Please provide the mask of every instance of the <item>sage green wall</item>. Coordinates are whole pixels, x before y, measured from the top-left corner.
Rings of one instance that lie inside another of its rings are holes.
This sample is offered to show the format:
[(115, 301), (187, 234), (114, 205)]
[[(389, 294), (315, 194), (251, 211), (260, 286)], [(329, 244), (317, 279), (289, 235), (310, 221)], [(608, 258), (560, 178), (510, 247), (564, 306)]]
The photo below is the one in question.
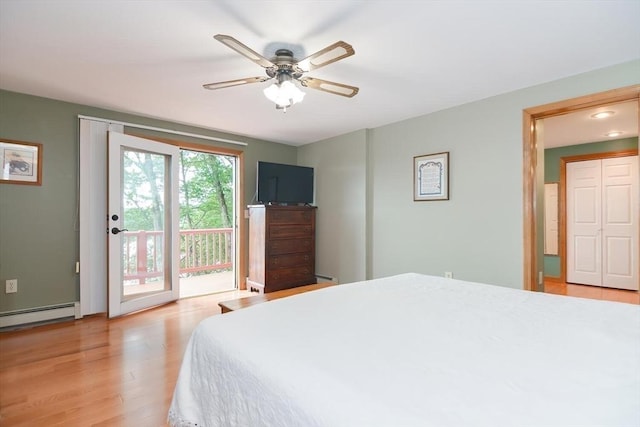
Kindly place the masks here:
[[(370, 144), (373, 173), (373, 277), (380, 277), (410, 271), (441, 276), (447, 271), (453, 272), (454, 278), (521, 287), (522, 279), (522, 124), (522, 107), (510, 99), (496, 97), (482, 101), (438, 112), (373, 130)], [(450, 200), (413, 202), (413, 156), (449, 151), (449, 176)]]
[(333, 277), (342, 283), (364, 280), (366, 276), (366, 235), (366, 151), (366, 131), (362, 130), (300, 147), (298, 151), (298, 164), (314, 167), (315, 185), (315, 204), (318, 208), (316, 231), (316, 250), (321, 256), (316, 256), (316, 273)]
[(560, 182), (560, 166), (562, 157), (576, 156), (625, 150), (638, 149), (638, 137), (633, 137), (614, 140), (603, 141), (569, 146), (546, 149), (544, 153), (545, 157), (545, 183)]
[[(164, 128), (247, 142), (246, 147), (166, 134), (165, 137), (244, 151), (245, 169), (244, 177), (245, 193), (241, 197), (245, 205), (251, 202), (255, 189), (255, 165), (258, 160), (296, 163), (296, 147), (289, 146), (117, 112), (0, 90), (0, 138), (43, 143), (43, 186), (0, 184), (0, 285), (0, 312), (71, 302), (79, 300), (79, 277), (75, 272), (79, 243), (77, 209), (78, 156), (79, 152), (78, 129), (78, 114)], [(18, 293), (4, 294), (4, 280), (18, 278)], [(155, 133), (136, 129), (135, 133)]]
[[(522, 289), (523, 277), (523, 147), (522, 113), (524, 109), (562, 100), (640, 83), (640, 61), (633, 61), (501, 95), (366, 131), (366, 150), (358, 164), (366, 163), (366, 234), (357, 244), (365, 251), (367, 259), (367, 278), (375, 278), (409, 271), (437, 275), (450, 271), (459, 279), (492, 283)], [(413, 156), (450, 151), (450, 201), (413, 202)], [(340, 192), (324, 194), (320, 214), (330, 205), (336, 218), (362, 205), (360, 200), (345, 200)], [(313, 153), (339, 162), (340, 148), (321, 141), (313, 144)], [(346, 254), (331, 265), (332, 271), (340, 271), (343, 264), (357, 263), (361, 260)], [(342, 144), (362, 144), (360, 132), (343, 136)], [(318, 260), (331, 257), (332, 246), (320, 246), (316, 255)], [(300, 151), (312, 150), (305, 145)]]
[[(562, 157), (574, 156), (617, 151), (634, 149), (638, 149), (638, 137), (604, 141), (585, 144), (576, 145), (547, 149), (544, 151), (545, 163), (545, 183), (560, 182), (560, 166)], [(560, 277), (561, 272), (560, 257), (551, 255), (544, 255), (544, 275), (547, 277)]]

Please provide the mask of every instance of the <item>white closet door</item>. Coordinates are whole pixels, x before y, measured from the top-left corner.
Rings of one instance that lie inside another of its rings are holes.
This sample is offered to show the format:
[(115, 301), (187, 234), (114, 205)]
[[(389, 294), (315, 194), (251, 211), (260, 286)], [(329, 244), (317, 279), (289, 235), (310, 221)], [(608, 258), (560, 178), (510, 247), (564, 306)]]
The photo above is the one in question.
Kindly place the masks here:
[(603, 277), (602, 286), (616, 288), (638, 290), (638, 274), (639, 264), (638, 237), (639, 233), (638, 220), (638, 156), (602, 159), (602, 191), (603, 207), (602, 211), (603, 265)]
[(623, 289), (639, 290), (640, 251), (639, 234), (639, 191), (638, 155), (569, 163), (566, 168), (567, 198), (567, 282)]
[(568, 163), (566, 169), (567, 226), (567, 282), (600, 286), (602, 282), (601, 229), (602, 225), (601, 212), (601, 160), (585, 161)]

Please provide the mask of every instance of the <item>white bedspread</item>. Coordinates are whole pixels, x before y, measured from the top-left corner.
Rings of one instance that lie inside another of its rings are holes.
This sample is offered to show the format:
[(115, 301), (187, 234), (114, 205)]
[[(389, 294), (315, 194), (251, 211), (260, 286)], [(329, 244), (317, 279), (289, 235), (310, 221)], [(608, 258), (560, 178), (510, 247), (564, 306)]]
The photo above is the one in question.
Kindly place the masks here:
[(301, 426), (305, 427), (504, 426), (613, 426), (640, 427), (640, 306), (635, 305), (558, 296), (409, 273), (392, 277), (332, 287), (266, 303), (204, 320), (194, 331), (185, 354), (169, 414), (170, 423), (175, 426)]

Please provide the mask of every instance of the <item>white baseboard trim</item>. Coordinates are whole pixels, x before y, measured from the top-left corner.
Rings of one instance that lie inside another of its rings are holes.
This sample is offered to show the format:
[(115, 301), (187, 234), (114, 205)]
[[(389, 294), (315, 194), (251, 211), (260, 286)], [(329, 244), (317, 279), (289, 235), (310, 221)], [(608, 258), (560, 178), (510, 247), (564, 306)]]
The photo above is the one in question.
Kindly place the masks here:
[(78, 319), (82, 317), (80, 310), (80, 302), (73, 302), (71, 303), (61, 304), (7, 312), (0, 313), (0, 328), (27, 324), (31, 323), (47, 321), (71, 317)]

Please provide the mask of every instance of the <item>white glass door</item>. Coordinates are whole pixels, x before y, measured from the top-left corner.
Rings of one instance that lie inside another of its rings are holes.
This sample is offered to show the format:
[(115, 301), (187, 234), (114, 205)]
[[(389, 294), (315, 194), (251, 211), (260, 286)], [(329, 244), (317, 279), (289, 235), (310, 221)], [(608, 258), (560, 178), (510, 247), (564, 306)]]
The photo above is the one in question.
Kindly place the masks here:
[(109, 132), (109, 156), (108, 209), (109, 299), (109, 318), (179, 299), (179, 211), (178, 178), (179, 149), (174, 146), (115, 132)]

